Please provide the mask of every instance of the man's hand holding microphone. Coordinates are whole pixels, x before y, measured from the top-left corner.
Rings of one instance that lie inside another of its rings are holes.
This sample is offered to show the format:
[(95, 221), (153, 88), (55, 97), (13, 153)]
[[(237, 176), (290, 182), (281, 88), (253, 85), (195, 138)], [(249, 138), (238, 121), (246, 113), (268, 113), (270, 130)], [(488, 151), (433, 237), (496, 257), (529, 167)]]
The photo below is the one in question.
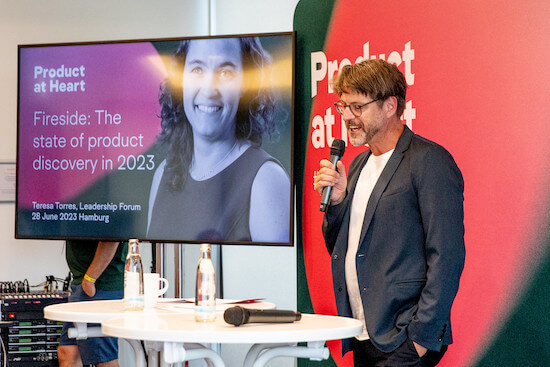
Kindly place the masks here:
[(314, 180), (314, 187), (321, 195), (321, 203), (320, 210), (324, 212), (327, 210), (329, 205), (336, 205), (342, 202), (346, 195), (347, 180), (345, 166), (341, 161), (345, 148), (345, 142), (339, 139), (335, 139), (332, 144), (330, 158), (321, 160), (320, 164), (320, 168)]

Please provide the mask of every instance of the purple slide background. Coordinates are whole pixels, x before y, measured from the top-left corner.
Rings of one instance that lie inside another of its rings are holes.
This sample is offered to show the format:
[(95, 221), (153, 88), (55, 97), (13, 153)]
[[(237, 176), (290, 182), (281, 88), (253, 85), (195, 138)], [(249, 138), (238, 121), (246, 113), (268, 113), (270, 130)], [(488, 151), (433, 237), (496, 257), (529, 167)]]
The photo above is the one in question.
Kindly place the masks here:
[[(25, 48), (20, 49), (19, 155), (18, 159), (19, 179), (18, 200), (20, 208), (32, 208), (32, 202), (47, 203), (67, 200), (93, 185), (112, 170), (102, 169), (102, 162), (112, 160), (115, 171), (119, 164), (119, 156), (140, 155), (151, 147), (160, 129), (158, 97), (160, 83), (166, 76), (166, 71), (159, 55), (150, 42), (133, 43)], [(90, 169), (50, 170), (36, 169), (38, 159), (42, 157), (52, 160), (89, 160), (96, 163), (95, 172)], [(34, 122), (35, 111), (43, 111), (47, 115), (70, 115), (77, 113), (85, 115), (86, 125), (44, 126), (41, 120)], [(88, 149), (88, 138), (113, 137), (120, 135), (125, 138), (142, 136), (139, 146), (131, 148), (107, 147)], [(58, 70), (62, 65), (67, 68), (84, 66), (84, 76), (35, 78), (34, 71), (36, 66)], [(33, 147), (33, 139), (42, 137), (65, 137), (67, 146), (63, 148)], [(78, 84), (77, 92), (51, 92), (49, 86), (52, 79), (61, 82), (79, 82), (84, 79), (84, 92)], [(117, 114), (121, 116), (120, 124), (101, 125), (96, 110), (102, 110), (113, 116)], [(45, 82), (46, 92), (35, 92), (36, 85)], [(74, 149), (70, 144), (71, 140), (80, 142)]]

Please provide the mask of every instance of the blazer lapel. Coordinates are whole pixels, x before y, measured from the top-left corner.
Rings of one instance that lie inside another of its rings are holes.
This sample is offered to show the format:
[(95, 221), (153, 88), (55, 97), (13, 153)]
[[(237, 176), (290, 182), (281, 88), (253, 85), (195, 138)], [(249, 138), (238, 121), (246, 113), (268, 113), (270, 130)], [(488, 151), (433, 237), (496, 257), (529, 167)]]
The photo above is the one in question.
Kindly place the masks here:
[(405, 125), (405, 129), (399, 139), (394, 152), (388, 161), (373, 189), (367, 205), (359, 242), (359, 248), (361, 248), (378, 203), (382, 195), (402, 160), (405, 152), (409, 147), (413, 134), (411, 130)]

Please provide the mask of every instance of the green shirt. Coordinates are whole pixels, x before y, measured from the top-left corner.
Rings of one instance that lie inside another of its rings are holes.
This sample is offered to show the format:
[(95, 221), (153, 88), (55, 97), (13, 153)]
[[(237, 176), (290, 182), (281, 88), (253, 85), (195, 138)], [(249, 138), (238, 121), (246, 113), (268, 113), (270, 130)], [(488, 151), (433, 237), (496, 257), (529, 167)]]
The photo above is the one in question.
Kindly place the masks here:
[[(94, 257), (98, 246), (98, 241), (82, 241), (68, 240), (66, 243), (66, 260), (73, 277), (73, 285), (80, 285), (86, 272)], [(124, 242), (119, 245), (115, 254), (111, 262), (97, 280), (95, 284), (97, 289), (106, 290), (122, 290), (124, 287), (124, 272), (125, 262), (128, 250), (128, 243)]]

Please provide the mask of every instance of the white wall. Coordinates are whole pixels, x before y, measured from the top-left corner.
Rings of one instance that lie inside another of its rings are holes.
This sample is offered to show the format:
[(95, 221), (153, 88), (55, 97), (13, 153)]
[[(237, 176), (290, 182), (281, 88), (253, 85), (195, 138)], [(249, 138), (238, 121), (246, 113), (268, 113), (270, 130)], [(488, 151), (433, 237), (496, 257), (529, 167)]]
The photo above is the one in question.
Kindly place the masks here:
[(213, 22), (215, 34), (255, 33), (289, 31), (293, 30), (293, 21), (294, 13), (298, 0), (265, 0), (261, 1), (255, 0), (212, 0), (216, 3), (215, 12), (216, 20)]
[[(16, 157), (17, 85), (17, 44), (40, 43), (208, 35), (210, 31), (209, 5), (212, 5), (212, 34), (228, 34), (291, 31), (295, 6), (299, 0), (276, 0), (268, 1), (246, 0), (119, 0), (51, 0), (47, 1), (29, 0), (0, 2), (0, 128), (0, 161), (15, 162)], [(296, 309), (296, 247), (256, 248), (234, 247), (226, 246), (223, 251), (224, 291), (225, 298), (264, 297), (282, 309)], [(62, 241), (14, 240), (14, 204), (0, 204), (0, 281), (28, 280), (31, 285), (41, 283), (47, 274), (64, 278), (68, 271), (64, 258)], [(191, 295), (198, 250), (196, 246), (186, 246), (184, 265), (185, 288), (184, 295)], [(228, 365), (241, 364), (236, 360), (242, 357), (247, 347), (223, 349), (224, 358), (228, 358)], [(270, 366), (286, 366), (294, 364), (284, 360), (273, 360)], [(131, 361), (124, 361), (121, 356), (121, 365), (131, 365)], [(146, 245), (141, 252), (149, 251)], [(174, 258), (171, 252), (168, 261)]]

